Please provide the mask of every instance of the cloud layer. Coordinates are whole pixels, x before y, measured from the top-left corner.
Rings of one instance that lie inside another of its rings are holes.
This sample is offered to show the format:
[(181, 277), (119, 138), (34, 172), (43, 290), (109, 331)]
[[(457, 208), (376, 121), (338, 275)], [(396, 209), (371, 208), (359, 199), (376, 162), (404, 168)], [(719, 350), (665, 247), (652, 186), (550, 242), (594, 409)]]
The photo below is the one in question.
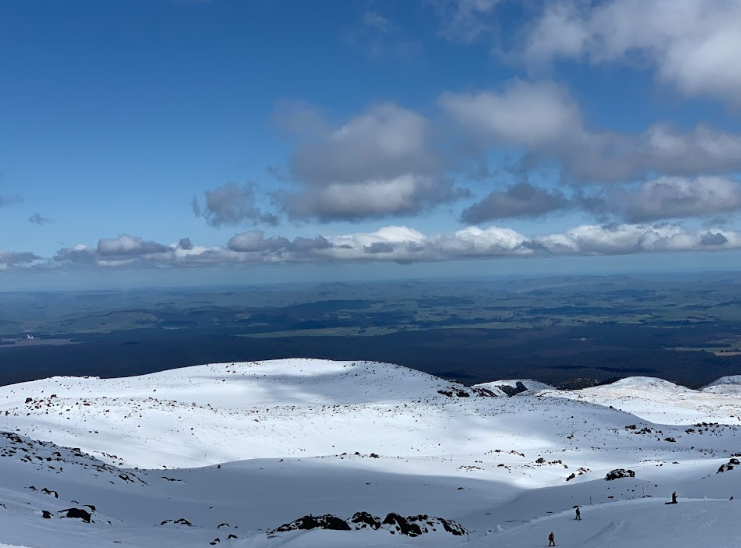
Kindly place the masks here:
[(52, 259), (44, 261), (32, 253), (12, 253), (0, 251), (0, 268), (36, 266), (42, 268), (100, 267), (105, 268), (168, 268), (261, 264), (346, 262), (351, 263), (378, 262), (414, 263), (474, 259), (617, 255), (665, 252), (713, 251), (741, 249), (741, 232), (720, 228), (689, 231), (675, 224), (609, 224), (605, 225), (581, 225), (559, 233), (527, 236), (512, 229), (494, 226), (484, 229), (473, 226), (452, 233), (428, 235), (407, 226), (387, 226), (371, 232), (288, 238), (281, 236), (266, 236), (263, 231), (253, 230), (236, 234), (223, 246), (198, 247), (185, 237), (176, 244), (166, 245), (127, 235), (109, 239), (102, 239), (94, 246), (81, 245), (60, 249)]

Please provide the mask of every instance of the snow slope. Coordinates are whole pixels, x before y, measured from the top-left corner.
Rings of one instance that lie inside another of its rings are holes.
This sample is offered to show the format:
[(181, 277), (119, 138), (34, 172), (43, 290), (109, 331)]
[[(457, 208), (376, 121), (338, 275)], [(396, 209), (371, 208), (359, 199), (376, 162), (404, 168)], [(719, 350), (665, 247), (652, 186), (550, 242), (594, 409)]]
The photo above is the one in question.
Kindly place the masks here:
[(717, 422), (722, 424), (741, 425), (741, 387), (733, 381), (734, 377), (726, 377), (700, 390), (692, 390), (661, 379), (648, 377), (630, 377), (611, 384), (572, 391), (563, 391), (553, 390), (540, 392), (542, 396), (565, 398), (616, 408), (657, 423), (680, 425), (702, 422)]
[[(0, 436), (0, 531), (0, 541), (12, 546), (96, 548), (107, 546), (208, 546), (218, 538), (218, 545), (267, 547), (398, 546), (546, 546), (548, 532), (554, 531), (559, 546), (737, 546), (741, 531), (736, 500), (741, 496), (741, 469), (716, 473), (741, 447), (741, 431), (730, 419), (731, 409), (714, 405), (739, 405), (732, 395), (689, 390), (654, 379), (630, 378), (613, 385), (568, 393), (550, 389), (511, 398), (497, 397), (399, 366), (370, 362), (334, 362), (296, 359), (254, 363), (212, 364), (123, 379), (56, 378), (0, 388), (0, 430), (13, 433)], [(379, 531), (295, 531), (268, 536), (266, 531), (305, 515), (335, 514), (345, 520), (360, 510), (382, 517), (393, 511), (405, 516), (424, 514), (454, 520), (470, 532), (461, 538), (439, 530), (415, 538)], [(62, 510), (94, 505), (93, 524), (63, 517)], [(617, 468), (633, 469), (636, 477), (605, 481), (605, 473)], [(729, 424), (686, 426), (698, 422), (718, 422), (716, 416), (729, 417)], [(680, 404), (681, 416), (668, 414), (673, 397)], [(675, 489), (681, 498), (678, 506), (664, 504)], [(573, 505), (582, 505), (583, 521), (573, 521)], [(182, 518), (193, 526), (172, 523)]]

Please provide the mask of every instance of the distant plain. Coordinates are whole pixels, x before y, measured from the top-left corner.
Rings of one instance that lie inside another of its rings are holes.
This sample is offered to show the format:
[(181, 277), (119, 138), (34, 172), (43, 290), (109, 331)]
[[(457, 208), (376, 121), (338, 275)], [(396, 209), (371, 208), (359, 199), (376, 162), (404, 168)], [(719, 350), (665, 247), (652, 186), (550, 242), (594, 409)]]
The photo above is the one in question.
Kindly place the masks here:
[(741, 373), (741, 276), (731, 273), (678, 276), (591, 276), (498, 280), (409, 281), (380, 283), (344, 283), (218, 288), (72, 292), (0, 293), (0, 381), (2, 385), (56, 375), (88, 375), (112, 377), (145, 373), (204, 363), (307, 357), (347, 360), (361, 359), (391, 362), (469, 384), (504, 378), (532, 378), (567, 388), (588, 386), (623, 376), (656, 376), (695, 388), (721, 376)]

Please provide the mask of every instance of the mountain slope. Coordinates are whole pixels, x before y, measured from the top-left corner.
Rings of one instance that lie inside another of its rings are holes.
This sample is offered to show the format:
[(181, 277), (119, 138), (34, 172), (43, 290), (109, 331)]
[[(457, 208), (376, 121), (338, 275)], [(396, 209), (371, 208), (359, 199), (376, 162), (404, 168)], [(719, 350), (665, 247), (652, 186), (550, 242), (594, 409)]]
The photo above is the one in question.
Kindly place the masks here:
[[(270, 362), (208, 365), (124, 379), (50, 379), (0, 388), (0, 441), (0, 540), (15, 546), (95, 548), (103, 546), (208, 546), (216, 540), (236, 546), (511, 546), (542, 545), (551, 529), (562, 546), (696, 546), (699, 533), (725, 547), (741, 530), (733, 516), (741, 489), (741, 471), (728, 463), (740, 446), (741, 432), (735, 425), (675, 426), (654, 423), (609, 406), (608, 400), (660, 418), (675, 397), (704, 422), (719, 412), (713, 406), (718, 394), (687, 390), (655, 379), (628, 379), (614, 385), (574, 392), (548, 390), (511, 397), (496, 397), (402, 367), (368, 362), (329, 362), (318, 360), (283, 360)], [(297, 531), (268, 535), (264, 532), (306, 515), (332, 514), (346, 520), (361, 510), (382, 518), (393, 511), (407, 517), (422, 514), (453, 520), (470, 531), (464, 539), (438, 529), (416, 538), (381, 531)], [(95, 507), (91, 523), (63, 517), (65, 509)], [(634, 476), (605, 482), (605, 475), (618, 467), (634, 471)], [(680, 506), (663, 505), (673, 490), (680, 494)], [(583, 522), (573, 522), (573, 505), (583, 505)]]

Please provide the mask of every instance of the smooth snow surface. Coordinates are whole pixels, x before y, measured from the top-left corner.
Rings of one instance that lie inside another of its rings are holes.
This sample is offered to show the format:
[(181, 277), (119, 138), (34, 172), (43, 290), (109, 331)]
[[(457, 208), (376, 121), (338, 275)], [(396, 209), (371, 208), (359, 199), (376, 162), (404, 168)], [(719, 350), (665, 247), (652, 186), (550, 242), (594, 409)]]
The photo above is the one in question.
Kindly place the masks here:
[[(510, 398), (489, 390), (494, 396), (403, 367), (373, 362), (336, 362), (297, 359), (266, 362), (206, 365), (123, 379), (56, 378), (0, 388), (0, 431), (0, 472), (0, 544), (40, 548), (163, 547), (220, 546), (288, 547), (407, 546), (545, 546), (552, 530), (560, 547), (716, 547), (741, 545), (741, 467), (717, 473), (741, 449), (739, 396), (732, 392), (715, 392), (714, 387), (738, 384), (724, 381), (696, 392), (657, 379), (635, 378), (581, 391), (567, 392), (522, 380), (529, 392)], [(347, 519), (360, 510), (382, 517), (393, 511), (406, 516), (426, 514), (456, 521), (470, 532), (460, 538), (438, 529), (416, 538), (380, 531), (297, 531), (269, 536), (266, 531), (305, 515), (332, 514)], [(91, 523), (62, 517), (61, 510), (94, 506)], [(605, 481), (605, 474), (618, 467), (633, 470), (636, 477)], [(678, 505), (665, 505), (674, 490), (680, 495)], [(575, 521), (573, 505), (581, 505), (583, 520)], [(183, 518), (193, 527), (171, 522)]]
[(700, 390), (692, 390), (661, 379), (649, 377), (630, 377), (608, 385), (572, 391), (542, 391), (540, 395), (583, 401), (616, 408), (657, 423), (679, 425), (703, 422), (716, 422), (729, 425), (741, 425), (741, 386), (730, 380), (738, 377), (725, 377)]

